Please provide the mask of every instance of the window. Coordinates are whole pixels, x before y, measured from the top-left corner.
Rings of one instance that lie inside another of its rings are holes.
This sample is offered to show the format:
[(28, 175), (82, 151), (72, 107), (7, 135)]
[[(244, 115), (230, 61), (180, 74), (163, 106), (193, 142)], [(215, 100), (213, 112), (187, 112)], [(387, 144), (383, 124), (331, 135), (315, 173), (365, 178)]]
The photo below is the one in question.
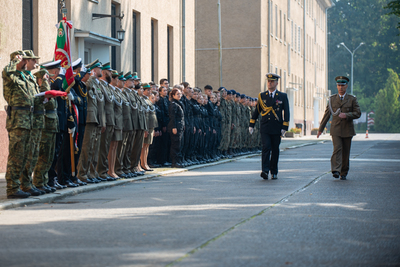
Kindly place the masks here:
[(298, 52), (301, 53), (301, 29), (299, 25), (298, 28)]
[(284, 20), (283, 18), (284, 24), (284, 41), (286, 44), (286, 14), (284, 14)]
[[(116, 57), (117, 59), (116, 52), (116, 46), (111, 46), (111, 68), (115, 70), (116, 68), (117, 70), (116, 61)], [(111, 17), (111, 36), (112, 38), (116, 38), (117, 37), (116, 32), (116, 19), (115, 17)], [(116, 6), (115, 4), (111, 4), (111, 15), (116, 15)]]
[(278, 16), (277, 5), (275, 5), (275, 36), (278, 37)]
[(295, 23), (294, 32), (294, 51), (297, 51), (298, 46), (297, 45), (297, 40), (298, 42), (297, 35), (297, 26)]
[(33, 9), (32, 0), (23, 0), (22, 5), (22, 49), (25, 50), (33, 50)]
[(293, 21), (291, 21), (291, 44), (293, 50), (294, 40), (294, 34)]
[(140, 14), (133, 11), (132, 24), (132, 69), (138, 73), (140, 77), (139, 65), (140, 59), (139, 37)]
[(273, 3), (271, 0), (270, 7), (270, 31), (272, 35), (274, 34), (273, 31), (274, 30), (273, 25)]
[(151, 64), (152, 62), (151, 69), (151, 77), (152, 81), (158, 80), (158, 21), (152, 18), (151, 23)]
[(288, 19), (290, 19), (290, 4), (292, 0), (287, 0), (287, 6), (288, 10), (287, 8), (288, 17), (287, 15)]
[(280, 30), (279, 35), (279, 37), (282, 41), (282, 27), (283, 29), (282, 24), (283, 26), (282, 21), (282, 12), (280, 9), (279, 14), (279, 26)]

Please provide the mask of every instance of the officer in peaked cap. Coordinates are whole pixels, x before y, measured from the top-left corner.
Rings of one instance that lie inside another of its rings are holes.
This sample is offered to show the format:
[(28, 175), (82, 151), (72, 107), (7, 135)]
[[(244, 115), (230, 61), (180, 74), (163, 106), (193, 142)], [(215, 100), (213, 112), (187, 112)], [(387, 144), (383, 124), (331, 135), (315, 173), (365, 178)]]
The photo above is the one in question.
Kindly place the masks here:
[(330, 134), (332, 136), (333, 152), (331, 159), (331, 170), (334, 178), (340, 178), (342, 180), (346, 180), (349, 169), (349, 159), (352, 137), (356, 135), (354, 127), (353, 120), (359, 118), (361, 115), (361, 111), (357, 100), (355, 96), (347, 94), (346, 90), (348, 87), (349, 78), (345, 76), (337, 76), (335, 80), (337, 84), (338, 94), (331, 95), (319, 128), (317, 138), (319, 138), (332, 114), (332, 120)]
[[(83, 140), (85, 132), (86, 121), (87, 113), (87, 89), (85, 83), (81, 80), (87, 75), (87, 71), (82, 72), (83, 63), (81, 58), (79, 58), (72, 63), (72, 67), (74, 72), (75, 84), (73, 87), (77, 96), (77, 103), (76, 105), (78, 109), (78, 126), (77, 130), (78, 134), (77, 139), (77, 150), (75, 153), (75, 168), (77, 171), (77, 168), (82, 149)], [(75, 176), (70, 179), (75, 183), (81, 185), (85, 185), (87, 184), (76, 177), (78, 176)]]
[(282, 137), (288, 129), (290, 116), (289, 113), (289, 104), (287, 94), (277, 90), (278, 83), (280, 76), (273, 73), (266, 73), (268, 90), (267, 92), (259, 93), (257, 106), (250, 119), (249, 132), (253, 134), (255, 122), (261, 113), (261, 127), (260, 129), (262, 141), (262, 171), (260, 176), (264, 179), (267, 180), (270, 171), (272, 179), (277, 179), (279, 154), (279, 147)]

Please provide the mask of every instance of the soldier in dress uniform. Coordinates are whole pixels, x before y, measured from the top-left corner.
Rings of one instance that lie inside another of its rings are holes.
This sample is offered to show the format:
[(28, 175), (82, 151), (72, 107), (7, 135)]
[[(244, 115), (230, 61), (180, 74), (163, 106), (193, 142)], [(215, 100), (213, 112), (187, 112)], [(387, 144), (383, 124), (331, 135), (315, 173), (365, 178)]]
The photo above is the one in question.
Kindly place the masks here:
[(117, 78), (123, 74), (119, 74), (115, 69), (111, 73), (112, 77), (112, 81), (109, 85), (113, 91), (114, 95), (114, 107), (115, 125), (113, 135), (111, 139), (110, 149), (108, 156), (108, 167), (109, 165), (108, 175), (116, 179), (122, 178), (116, 174), (115, 169), (116, 162), (117, 156), (117, 149), (119, 144), (122, 140), (122, 135), (124, 118), (123, 107), (126, 101), (126, 100), (122, 94), (122, 90), (118, 86), (119, 79)]
[(160, 146), (160, 151), (157, 156), (157, 162), (162, 166), (166, 167), (172, 165), (168, 162), (169, 148), (168, 144), (169, 142), (169, 134), (167, 131), (167, 126), (169, 122), (169, 117), (168, 109), (169, 105), (168, 94), (168, 90), (169, 84), (167, 79), (160, 79), (159, 101), (155, 104), (157, 104), (159, 108), (162, 115), (162, 119), (160, 127), (162, 131)]
[(7, 186), (7, 198), (26, 198), (32, 195), (27, 192), (23, 192), (20, 188), (21, 183), (19, 179), (25, 167), (27, 160), (27, 156), (30, 149), (30, 142), (29, 142), (32, 126), (33, 117), (32, 110), (34, 103), (34, 93), (27, 87), (25, 74), (23, 72), (26, 66), (27, 60), (23, 51), (19, 50), (10, 54), (10, 63), (2, 70), (3, 86), (3, 94), (8, 105), (6, 108), (7, 113), (6, 128), (8, 132), (9, 142), (9, 152), (7, 164), (6, 178)]
[(112, 79), (111, 69), (110, 62), (104, 63), (101, 68), (102, 74), (99, 80), (100, 80), (101, 89), (105, 99), (104, 104), (105, 113), (106, 119), (106, 127), (105, 131), (101, 134), (100, 147), (98, 158), (97, 171), (101, 179), (105, 179), (108, 181), (112, 181), (117, 180), (108, 174), (109, 168), (108, 156), (110, 147), (111, 140), (113, 135), (115, 126), (114, 101), (115, 97), (114, 95), (114, 91), (109, 84), (111, 83)]
[(342, 180), (346, 180), (349, 169), (349, 160), (352, 137), (356, 135), (353, 122), (354, 119), (358, 119), (361, 115), (361, 111), (359, 105), (355, 96), (347, 94), (346, 91), (348, 87), (349, 78), (345, 76), (339, 76), (335, 78), (337, 84), (338, 94), (331, 95), (318, 131), (317, 138), (319, 138), (332, 114), (332, 121), (330, 131), (330, 135), (332, 136), (333, 152), (331, 159), (331, 170), (334, 178), (339, 178)]
[(262, 171), (260, 176), (264, 179), (268, 179), (268, 174), (270, 171), (272, 179), (277, 179), (279, 154), (279, 147), (281, 140), (281, 136), (283, 136), (288, 129), (290, 116), (289, 113), (289, 106), (287, 94), (280, 92), (276, 89), (277, 87), (280, 76), (273, 73), (267, 73), (267, 81), (268, 91), (259, 94), (257, 106), (250, 120), (249, 131), (251, 135), (254, 130), (254, 126), (260, 113), (261, 115), (261, 128), (260, 128), (262, 143)]
[[(85, 82), (85, 78), (88, 78), (90, 75), (90, 71), (81, 71), (83, 66), (81, 57), (72, 63), (72, 66), (74, 73), (75, 84), (74, 84), (73, 88), (77, 96), (77, 104), (76, 104), (78, 111), (78, 124), (76, 141), (77, 145), (77, 150), (75, 153), (75, 169), (78, 170), (78, 166), (79, 160), (81, 154), (84, 135), (85, 131), (87, 112), (87, 91)], [(72, 177), (72, 182), (82, 185), (87, 184), (76, 177)]]
[[(59, 122), (59, 131), (56, 135), (56, 140), (54, 157), (52, 165), (48, 173), (49, 177), (49, 180), (48, 184), (58, 189), (69, 187), (75, 187), (79, 186), (71, 181), (71, 171), (69, 139), (69, 132), (75, 131), (76, 128), (74, 116), (69, 111), (66, 100), (73, 100), (74, 96), (73, 95), (74, 92), (72, 88), (68, 98), (60, 97), (56, 97), (57, 105), (57, 114)], [(49, 73), (55, 75), (50, 78), (50, 86), (52, 90), (64, 91), (63, 84), (65, 77), (64, 75), (60, 74), (61, 66), (60, 67), (61, 59), (56, 61), (53, 61), (42, 63), (41, 67), (46, 69)]]
[(102, 95), (98, 79), (101, 76), (100, 63), (97, 58), (95, 61), (85, 66), (89, 70), (91, 71), (91, 75), (86, 83), (87, 93), (87, 112), (85, 132), (82, 145), (82, 149), (78, 165), (78, 172), (77, 177), (82, 181), (88, 183), (99, 183), (100, 181), (91, 172), (91, 166), (95, 157), (96, 157), (95, 152), (96, 139), (105, 129), (105, 115), (103, 111), (104, 101), (104, 96)]

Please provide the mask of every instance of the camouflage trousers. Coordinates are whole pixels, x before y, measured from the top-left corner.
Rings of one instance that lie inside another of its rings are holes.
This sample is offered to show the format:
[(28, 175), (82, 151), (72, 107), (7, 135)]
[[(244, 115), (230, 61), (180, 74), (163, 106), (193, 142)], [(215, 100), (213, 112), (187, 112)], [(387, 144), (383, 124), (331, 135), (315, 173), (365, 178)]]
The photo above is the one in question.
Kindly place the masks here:
[(221, 136), (222, 138), (218, 149), (222, 151), (228, 150), (230, 142), (231, 136), (231, 131), (230, 127), (226, 124), (223, 124), (221, 128)]
[(25, 166), (20, 177), (21, 187), (22, 190), (27, 190), (31, 188), (32, 186), (32, 175), (34, 167), (35, 167), (38, 160), (39, 152), (39, 148), (42, 130), (40, 129), (32, 129), (31, 132), (29, 141), (30, 143), (30, 148), (28, 152), (26, 165)]
[(42, 187), (47, 184), (49, 179), (48, 172), (49, 171), (53, 161), (55, 150), (56, 137), (56, 133), (43, 130), (42, 133), (39, 148), (39, 154), (37, 163), (34, 170), (33, 180), (33, 184), (37, 187)]
[(28, 152), (30, 151), (30, 138), (31, 130), (25, 129), (14, 129), (9, 131), (8, 135), (9, 137), (9, 153), (8, 157), (6, 174), (7, 190), (7, 195), (13, 194), (18, 191), (21, 183), (19, 179), (26, 165)]

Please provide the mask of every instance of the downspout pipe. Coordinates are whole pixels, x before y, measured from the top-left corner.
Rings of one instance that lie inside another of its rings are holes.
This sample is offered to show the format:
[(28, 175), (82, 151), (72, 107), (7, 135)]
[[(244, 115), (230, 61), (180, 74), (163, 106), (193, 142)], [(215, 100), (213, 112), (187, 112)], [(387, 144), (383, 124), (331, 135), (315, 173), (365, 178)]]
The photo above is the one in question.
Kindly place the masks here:
[(185, 53), (186, 55), (185, 38), (185, 22), (186, 18), (185, 17), (186, 15), (185, 0), (182, 0), (182, 81), (186, 81), (186, 58)]
[(222, 41), (221, 22), (221, 4), (220, 0), (218, 0), (218, 29), (219, 39), (218, 43), (219, 57), (219, 76), (220, 80), (219, 85), (221, 87), (223, 86), (223, 82), (222, 63)]
[(306, 80), (306, 0), (303, 0), (303, 87), (304, 103), (303, 101), (304, 107), (304, 125), (303, 123), (304, 131), (304, 136), (306, 135), (307, 131), (307, 104), (306, 106), (307, 95)]
[[(271, 62), (270, 56), (271, 56), (271, 21), (271, 15), (272, 9), (271, 4), (271, 0), (268, 0), (268, 61), (267, 72), (273, 71), (269, 69), (271, 64), (270, 62)], [(264, 91), (268, 90), (267, 89), (266, 85), (266, 81), (264, 78)]]

